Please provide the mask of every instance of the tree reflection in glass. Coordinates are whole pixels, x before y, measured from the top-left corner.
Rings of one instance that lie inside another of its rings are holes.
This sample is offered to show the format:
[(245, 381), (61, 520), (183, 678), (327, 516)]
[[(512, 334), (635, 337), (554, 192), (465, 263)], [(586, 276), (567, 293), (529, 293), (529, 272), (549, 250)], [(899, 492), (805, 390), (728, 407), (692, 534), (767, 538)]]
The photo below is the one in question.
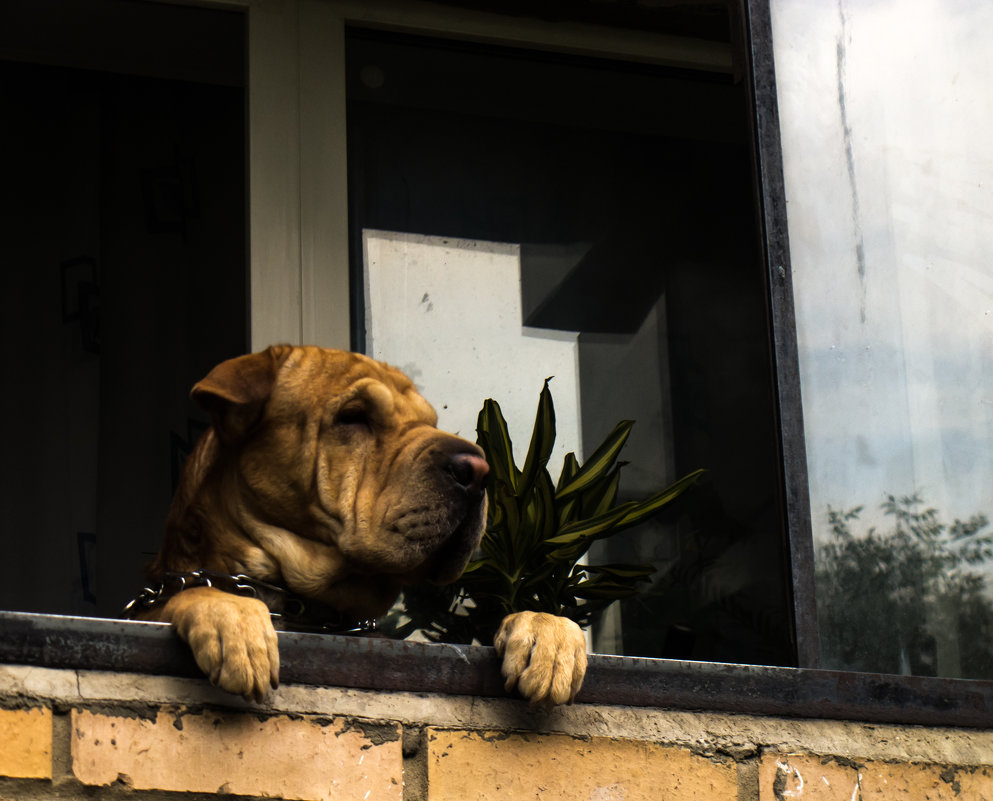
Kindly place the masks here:
[(872, 526), (860, 534), (852, 530), (859, 524), (863, 506), (843, 511), (827, 508), (831, 536), (818, 546), (816, 579), (823, 667), (887, 673), (993, 679), (993, 603), (982, 567), (993, 559), (993, 538), (986, 515), (978, 513), (966, 519), (945, 523), (937, 510), (927, 506), (919, 493), (901, 497), (888, 495), (882, 507), (888, 527), (884, 531)]

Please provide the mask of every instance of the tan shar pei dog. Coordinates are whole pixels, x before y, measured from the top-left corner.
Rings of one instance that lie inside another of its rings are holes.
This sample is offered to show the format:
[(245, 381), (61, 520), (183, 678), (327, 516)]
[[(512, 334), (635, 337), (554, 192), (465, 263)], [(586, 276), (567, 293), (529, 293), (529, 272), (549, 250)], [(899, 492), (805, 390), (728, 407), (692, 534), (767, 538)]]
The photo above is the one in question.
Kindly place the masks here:
[[(148, 572), (154, 587), (133, 603), (132, 615), (173, 624), (212, 683), (257, 702), (278, 685), (279, 655), (271, 613), (321, 622), (371, 620), (389, 610), (404, 584), (421, 580), (450, 582), (458, 578), (482, 536), (486, 514), (484, 483), (489, 468), (475, 443), (437, 430), (435, 412), (401, 371), (361, 355), (312, 347), (277, 346), (221, 363), (193, 388), (192, 397), (210, 414), (212, 424), (189, 456), (167, 520), (164, 543)], [(585, 640), (579, 626), (563, 617), (525, 612), (506, 617), (495, 639), (507, 685), (538, 706), (572, 701), (586, 670)]]

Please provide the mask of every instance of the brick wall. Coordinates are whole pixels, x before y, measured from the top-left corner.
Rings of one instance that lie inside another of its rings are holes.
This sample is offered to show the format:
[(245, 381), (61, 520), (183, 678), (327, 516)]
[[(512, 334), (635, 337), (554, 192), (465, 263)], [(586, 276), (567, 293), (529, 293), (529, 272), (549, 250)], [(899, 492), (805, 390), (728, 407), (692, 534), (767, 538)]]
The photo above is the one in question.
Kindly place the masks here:
[(197, 679), (0, 665), (0, 799), (200, 799), (220, 796), (245, 798), (467, 801), (534, 799), (764, 801), (811, 799), (818, 801), (918, 801), (937, 799), (993, 801), (993, 731), (809, 720), (580, 704), (542, 714), (515, 700), (284, 685), (263, 708), (233, 699)]

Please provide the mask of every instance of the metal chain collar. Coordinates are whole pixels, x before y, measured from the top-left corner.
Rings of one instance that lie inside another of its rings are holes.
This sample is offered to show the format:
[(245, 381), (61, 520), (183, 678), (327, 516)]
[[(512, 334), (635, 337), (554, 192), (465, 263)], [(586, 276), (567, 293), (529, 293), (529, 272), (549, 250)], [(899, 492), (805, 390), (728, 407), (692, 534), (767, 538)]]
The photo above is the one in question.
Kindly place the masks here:
[(242, 574), (231, 575), (202, 570), (164, 573), (162, 581), (153, 587), (146, 587), (123, 608), (122, 617), (133, 619), (143, 612), (164, 603), (180, 592), (197, 587), (212, 587), (228, 593), (260, 600), (269, 608), (271, 617), (277, 628), (338, 634), (367, 633), (376, 630), (376, 620), (357, 621), (345, 619), (340, 612), (325, 604), (294, 594), (283, 588)]

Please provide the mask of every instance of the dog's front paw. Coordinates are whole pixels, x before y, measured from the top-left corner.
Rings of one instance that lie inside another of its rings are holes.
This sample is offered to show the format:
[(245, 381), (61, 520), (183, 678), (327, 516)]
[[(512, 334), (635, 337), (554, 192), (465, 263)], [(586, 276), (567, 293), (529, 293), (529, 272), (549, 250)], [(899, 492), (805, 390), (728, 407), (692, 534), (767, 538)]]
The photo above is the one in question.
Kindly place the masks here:
[(504, 619), (496, 635), (494, 643), (497, 652), (503, 658), (502, 671), (508, 692), (516, 685), (520, 693), (534, 706), (549, 707), (556, 704), (571, 703), (579, 690), (585, 675), (587, 663), (585, 638), (580, 626), (567, 618), (546, 613), (522, 612), (509, 615)]
[(279, 664), (278, 641), (267, 607), (260, 600), (228, 594), (212, 588), (201, 587), (183, 591), (168, 601), (167, 612), (179, 635), (189, 644), (198, 665), (214, 684), (231, 693), (243, 696), (247, 700), (262, 701), (268, 689), (278, 687)]

